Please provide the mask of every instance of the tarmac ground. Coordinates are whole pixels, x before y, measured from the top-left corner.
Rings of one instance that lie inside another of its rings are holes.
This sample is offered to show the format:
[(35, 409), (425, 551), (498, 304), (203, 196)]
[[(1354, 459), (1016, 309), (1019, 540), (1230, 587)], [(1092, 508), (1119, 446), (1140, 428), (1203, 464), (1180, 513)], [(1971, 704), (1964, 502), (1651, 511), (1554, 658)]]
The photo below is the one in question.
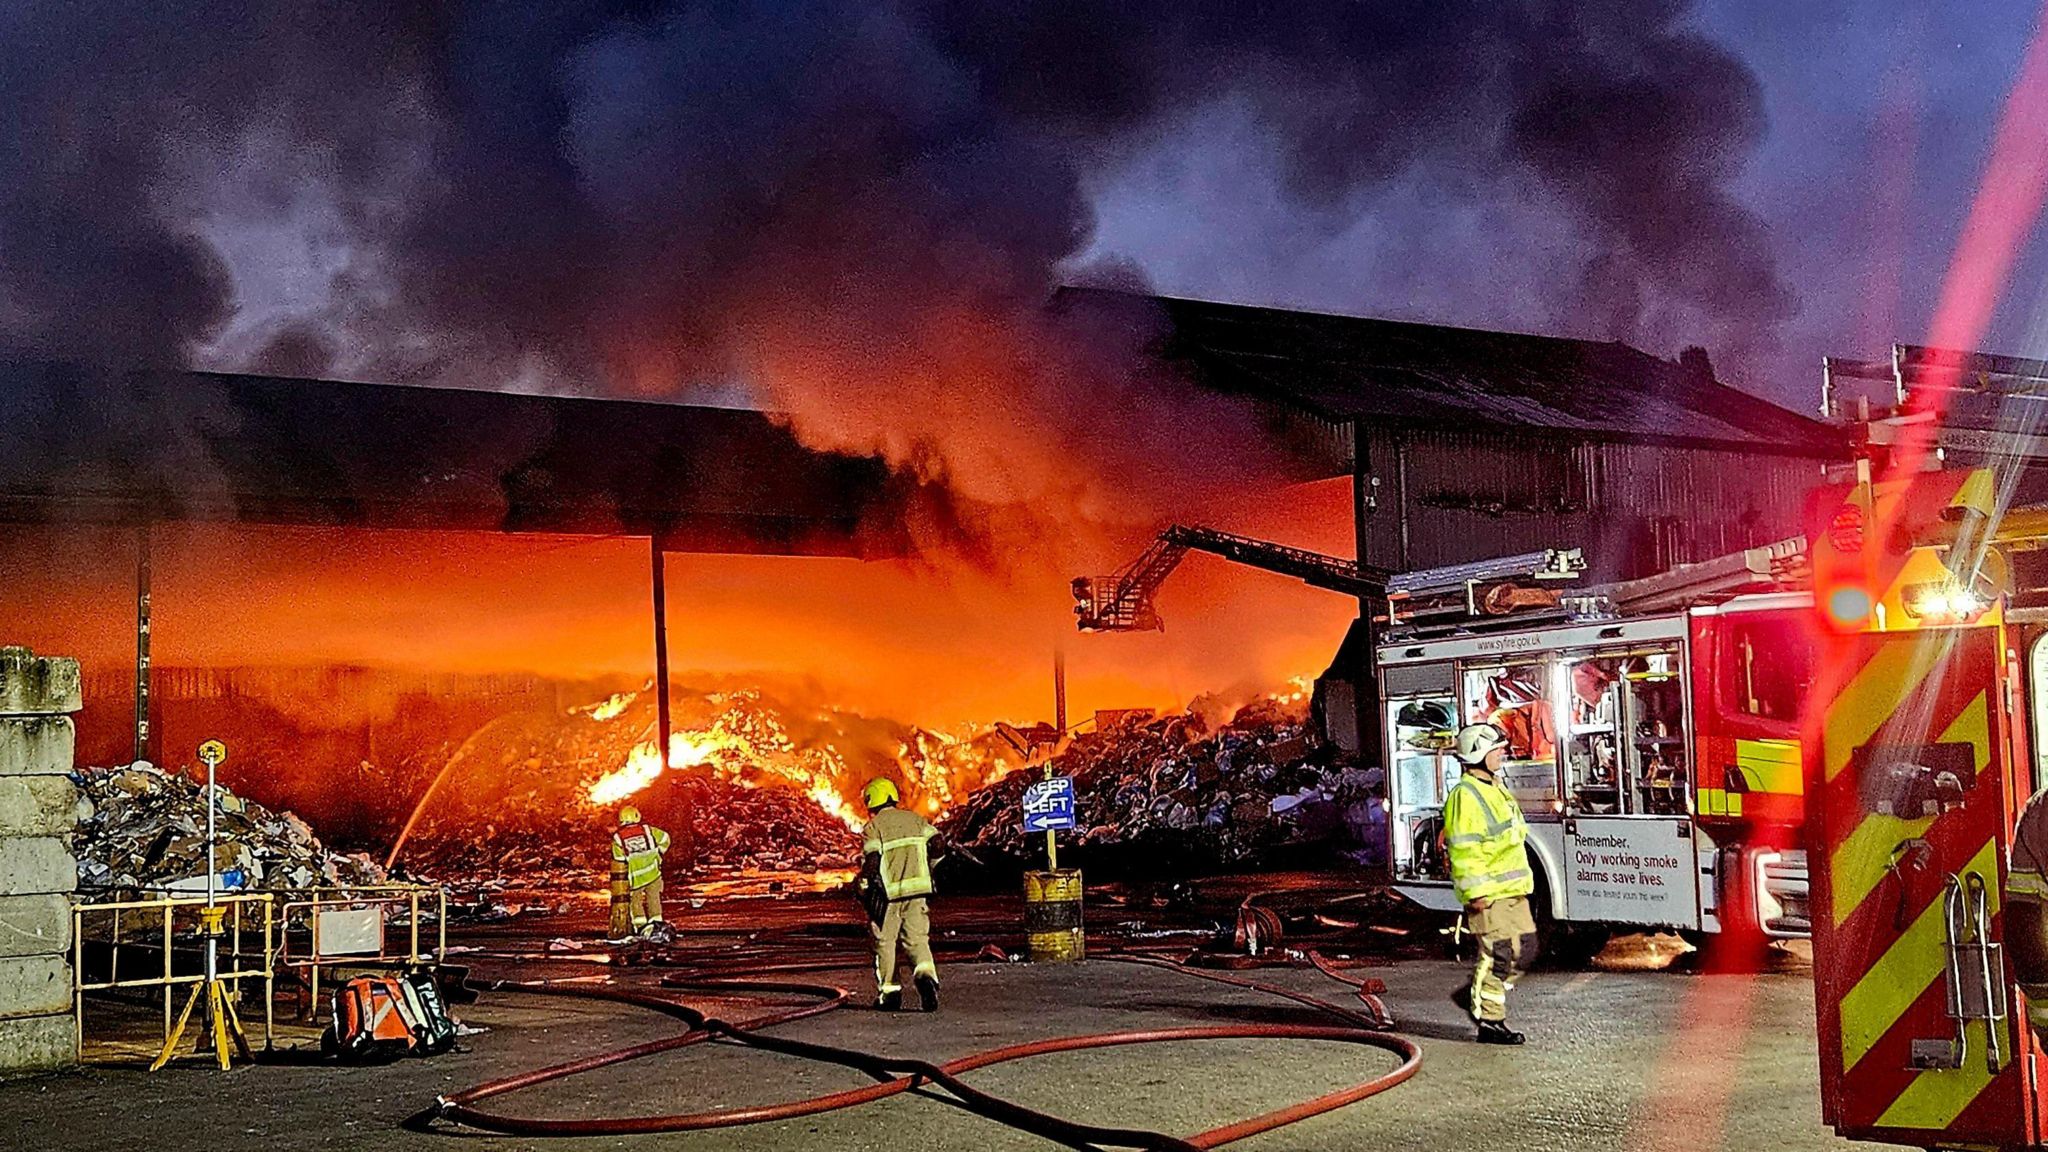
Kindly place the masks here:
[[(1819, 1123), (1810, 972), (1795, 954), (1754, 975), (1691, 975), (1670, 969), (1667, 937), (1618, 940), (1591, 969), (1532, 973), (1515, 991), (1515, 1023), (1530, 1035), (1520, 1050), (1479, 1046), (1449, 994), (1465, 974), (1457, 962), (1411, 954), (1376, 967), (1399, 1025), (1425, 1052), (1420, 1073), (1384, 1094), (1234, 1146), (1259, 1152), (1320, 1149), (1544, 1152), (1589, 1149), (1665, 1152), (1847, 1149)], [(157, 1074), (110, 1065), (0, 1084), (0, 1148), (50, 1149), (200, 1148), (223, 1152), (293, 1149), (833, 1149), (1022, 1149), (1052, 1147), (924, 1091), (800, 1120), (700, 1132), (631, 1137), (525, 1138), (403, 1125), (442, 1094), (498, 1077), (676, 1033), (679, 1022), (641, 1007), (489, 990), (456, 1013), (481, 1031), (448, 1056), (369, 1067), (323, 1066), (305, 1048), (225, 1073), (188, 1058)], [(938, 1014), (881, 1014), (861, 1004), (783, 1026), (775, 1034), (938, 1061), (1020, 1041), (1111, 1030), (1257, 1022), (1330, 1024), (1309, 1007), (1163, 970), (1095, 958), (1077, 965), (953, 964), (944, 971), (944, 1006)], [(1308, 1041), (1224, 1040), (1049, 1055), (969, 1073), (971, 1084), (1072, 1120), (1187, 1134), (1359, 1082), (1395, 1066), (1394, 1055), (1371, 1049)], [(870, 1082), (857, 1071), (724, 1045), (704, 1043), (492, 1099), (491, 1109), (526, 1117), (661, 1114), (796, 1099)], [(1311, 969), (1260, 970), (1256, 978), (1347, 1004), (1350, 991)], [(771, 1010), (761, 999), (689, 997), (690, 1002), (735, 1021)], [(649, 984), (656, 971), (580, 965), (566, 975)], [(867, 991), (869, 974), (852, 969), (793, 977)], [(496, 931), (484, 943), (501, 948), (520, 934)]]

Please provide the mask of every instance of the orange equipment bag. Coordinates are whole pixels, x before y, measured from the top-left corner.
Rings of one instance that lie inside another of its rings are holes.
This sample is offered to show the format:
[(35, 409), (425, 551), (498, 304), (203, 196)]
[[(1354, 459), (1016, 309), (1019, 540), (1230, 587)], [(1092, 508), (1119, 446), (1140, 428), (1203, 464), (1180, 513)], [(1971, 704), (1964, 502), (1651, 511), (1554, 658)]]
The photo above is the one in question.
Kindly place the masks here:
[(353, 978), (334, 994), (333, 1022), (322, 1038), (325, 1052), (349, 1060), (366, 1062), (399, 1058), (413, 1049), (418, 1029), (399, 979), (386, 975)]

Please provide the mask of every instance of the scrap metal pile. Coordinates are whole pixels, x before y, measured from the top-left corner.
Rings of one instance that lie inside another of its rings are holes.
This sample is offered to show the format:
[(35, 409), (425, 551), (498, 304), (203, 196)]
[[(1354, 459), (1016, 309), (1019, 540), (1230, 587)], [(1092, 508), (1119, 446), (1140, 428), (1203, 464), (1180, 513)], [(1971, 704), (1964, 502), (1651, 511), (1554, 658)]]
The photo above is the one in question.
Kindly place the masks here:
[[(82, 812), (71, 842), (81, 889), (158, 889), (204, 891), (207, 871), (205, 786), (202, 781), (163, 771), (144, 761), (129, 766), (75, 772)], [(385, 871), (365, 853), (345, 854), (327, 849), (306, 822), (291, 812), (274, 812), (223, 787), (217, 789), (215, 868), (229, 886), (268, 890), (383, 883)]]
[[(1120, 867), (1270, 864), (1318, 856), (1373, 864), (1384, 818), (1383, 778), (1379, 772), (1342, 765), (1328, 748), (1315, 744), (1299, 720), (1263, 702), (1244, 710), (1221, 730), (1210, 734), (1197, 714), (1119, 718), (1075, 739), (1051, 764), (1054, 774), (1074, 777), (1080, 828), (1062, 839), (1092, 850), (1086, 858), (1091, 865)], [(1021, 830), (1021, 793), (1038, 772), (1016, 774), (980, 791), (942, 822), (942, 833), (978, 854), (1028, 858), (1039, 846)]]

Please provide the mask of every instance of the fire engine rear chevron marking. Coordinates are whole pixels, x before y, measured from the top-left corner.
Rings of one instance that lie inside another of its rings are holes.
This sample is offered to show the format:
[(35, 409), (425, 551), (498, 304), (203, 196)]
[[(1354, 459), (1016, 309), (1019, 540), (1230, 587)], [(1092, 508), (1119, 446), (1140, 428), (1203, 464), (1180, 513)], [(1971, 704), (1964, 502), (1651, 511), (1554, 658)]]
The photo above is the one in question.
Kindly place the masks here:
[[(1963, 1067), (1958, 1070), (1920, 1073), (1879, 1118), (1879, 1127), (1926, 1130), (1945, 1130), (1995, 1079), (1986, 1066), (1985, 1024), (1970, 1024), (1967, 1031), (1968, 1042)], [(2006, 1025), (1999, 1026), (2001, 1050), (2010, 1051), (2011, 1044)]]
[(1861, 747), (1897, 714), (1903, 701), (1908, 700), (1948, 650), (1937, 634), (1923, 634), (1926, 640), (1881, 644), (1843, 689), (1827, 714), (1825, 737), (1825, 779), (1831, 784), (1849, 763), (1856, 748)]
[[(1929, 887), (1936, 897), (1925, 905), (1907, 928), (1841, 1000), (1842, 1039), (1845, 1071), (1852, 1070), (1942, 974), (1945, 963), (1943, 905), (1937, 888)], [(1983, 876), (1989, 889), (1997, 891), (1996, 842), (1988, 840), (1962, 871)]]
[(1833, 870), (1835, 924), (1840, 927), (1861, 906), (1863, 902), (1891, 873), (1893, 853), (1899, 845), (1922, 836), (1934, 823), (1931, 817), (1908, 819), (1873, 813), (1865, 819), (1850, 836), (1836, 847), (1830, 866)]
[[(1935, 823), (1932, 817), (1903, 818), (1881, 813), (1871, 813), (1835, 848), (1831, 863), (1835, 924), (1844, 924), (1876, 887), (1892, 872), (1894, 851), (1902, 844), (1922, 836)], [(1938, 739), (1939, 743), (1968, 742), (1974, 750), (1974, 772), (1981, 774), (1990, 761), (1988, 695), (1980, 692)]]

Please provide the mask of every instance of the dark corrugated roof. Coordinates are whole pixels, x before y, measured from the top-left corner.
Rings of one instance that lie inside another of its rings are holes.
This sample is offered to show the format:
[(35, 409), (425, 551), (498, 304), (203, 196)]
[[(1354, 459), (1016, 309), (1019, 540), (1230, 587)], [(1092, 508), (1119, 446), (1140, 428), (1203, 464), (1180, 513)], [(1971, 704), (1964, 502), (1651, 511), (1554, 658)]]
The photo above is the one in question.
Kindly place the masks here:
[(521, 531), (662, 534), (679, 550), (900, 554), (895, 483), (881, 461), (813, 452), (764, 413), (655, 403), (162, 370), (118, 371), (37, 361), (0, 361), (0, 521), (179, 519)]
[(1360, 419), (1370, 424), (1484, 430), (1538, 429), (1588, 439), (1701, 445), (1824, 457), (1847, 456), (1847, 441), (1839, 432), (1819, 422), (1624, 344), (1430, 325), (1087, 289), (1063, 288), (1056, 306), (1125, 311), (1137, 322), (1159, 326), (1161, 354), (1185, 364), (1207, 384), (1220, 390), (1281, 398), (1336, 421)]

